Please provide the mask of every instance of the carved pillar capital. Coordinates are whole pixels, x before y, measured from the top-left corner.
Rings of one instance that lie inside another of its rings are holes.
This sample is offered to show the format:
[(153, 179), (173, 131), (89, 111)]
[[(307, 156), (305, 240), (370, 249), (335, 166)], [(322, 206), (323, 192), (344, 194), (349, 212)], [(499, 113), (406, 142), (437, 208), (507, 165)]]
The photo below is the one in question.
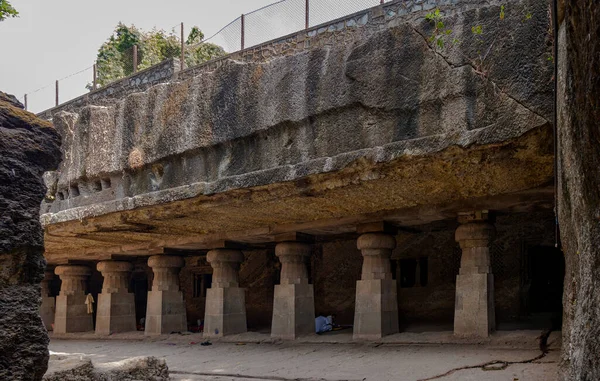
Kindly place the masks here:
[(244, 256), (242, 252), (238, 250), (224, 249), (215, 249), (208, 252), (207, 259), (213, 269), (212, 288), (220, 288), (239, 287), (238, 272), (241, 263), (244, 259)]
[(493, 224), (485, 221), (479, 221), (477, 222), (470, 222), (460, 225), (455, 232), (455, 239), (460, 245), (462, 249), (477, 247), (487, 247), (495, 237), (495, 228)]
[(276, 244), (275, 253), (282, 264), (280, 282), (282, 284), (308, 284), (308, 274), (306, 264), (306, 260), (311, 254), (311, 246), (308, 244), (297, 242), (284, 242)]
[(392, 251), (396, 246), (396, 241), (395, 236), (382, 233), (368, 233), (360, 236), (357, 241), (357, 247), (361, 252), (364, 259), (362, 269), (362, 280), (383, 279), (392, 279), (390, 260)]
[(150, 257), (148, 260), (148, 266), (152, 268), (154, 275), (152, 287), (152, 291), (179, 291), (179, 269), (185, 265), (185, 261), (179, 256), (156, 255)]
[(55, 274), (59, 276), (62, 282), (61, 286), (60, 295), (66, 295), (85, 294), (87, 279), (91, 274), (91, 270), (87, 266), (71, 265), (62, 265), (56, 267)]
[(97, 270), (101, 272), (104, 278), (102, 293), (111, 293), (128, 292), (129, 275), (133, 267), (130, 262), (116, 261), (102, 261), (97, 264)]

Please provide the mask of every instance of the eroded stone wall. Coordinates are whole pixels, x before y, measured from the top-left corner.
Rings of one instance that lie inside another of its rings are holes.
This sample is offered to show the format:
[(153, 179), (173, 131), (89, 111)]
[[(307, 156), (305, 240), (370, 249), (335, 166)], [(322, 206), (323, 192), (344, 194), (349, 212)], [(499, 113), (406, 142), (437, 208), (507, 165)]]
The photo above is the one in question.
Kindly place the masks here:
[[(93, 105), (72, 111), (55, 111), (53, 121), (66, 136), (65, 157), (60, 175), (54, 178), (57, 191), (55, 201), (44, 205), (43, 223), (52, 224), (159, 203), (294, 180), (313, 175), (341, 170), (360, 159), (382, 163), (404, 156), (429, 155), (454, 145), (465, 146), (501, 143), (548, 124), (551, 68), (545, 56), (548, 24), (546, 6), (538, 2), (516, 1), (503, 23), (499, 22), (499, 6), (468, 2), (444, 6), (446, 21), (464, 41), (460, 49), (438, 50), (427, 43), (433, 26), (424, 19), (426, 11), (414, 12), (381, 21), (365, 34), (349, 29), (346, 41), (267, 60), (228, 61), (214, 70), (152, 87), (146, 91), (128, 95), (109, 105)], [(489, 25), (484, 42), (493, 46), (484, 66), (475, 68), (466, 57), (477, 56), (477, 40), (465, 30), (477, 23)], [(529, 10), (536, 16), (522, 23), (522, 13)], [(511, 34), (502, 33), (510, 25)], [(504, 42), (494, 42), (496, 35)]]

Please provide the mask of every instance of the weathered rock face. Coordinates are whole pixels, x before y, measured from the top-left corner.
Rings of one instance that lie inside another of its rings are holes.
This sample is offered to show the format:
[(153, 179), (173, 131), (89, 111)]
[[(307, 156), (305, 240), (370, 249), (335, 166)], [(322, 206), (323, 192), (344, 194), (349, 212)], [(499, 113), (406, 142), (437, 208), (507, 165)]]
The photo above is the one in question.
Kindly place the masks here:
[(116, 362), (97, 364), (92, 363), (91, 359), (78, 356), (63, 356), (51, 355), (48, 371), (42, 380), (47, 381), (61, 381), (65, 380), (74, 381), (166, 381), (170, 379), (167, 364), (164, 360), (153, 357), (135, 357)]
[(558, 118), (559, 203), (558, 208), (562, 243), (566, 264), (565, 289), (563, 299), (563, 343), (562, 380), (600, 380), (600, 171), (600, 107), (598, 103), (600, 96), (600, 7), (584, 0), (563, 1), (564, 21), (559, 32)]
[(43, 278), (45, 266), (42, 231), (39, 221), (39, 205), (46, 192), (42, 177), (44, 171), (55, 169), (60, 161), (60, 137), (51, 124), (22, 110), (23, 106), (13, 97), (0, 92), (0, 314), (0, 380), (40, 380), (47, 368), (48, 356), (48, 337), (39, 315), (40, 297), (40, 282)]
[[(511, 1), (505, 20), (500, 20), (500, 4), (466, 1), (443, 7), (445, 22), (461, 45), (434, 49), (428, 41), (434, 29), (424, 18), (426, 11), (389, 19), (382, 28), (365, 36), (358, 28), (354, 39), (265, 62), (228, 62), (218, 69), (176, 82), (154, 86), (146, 92), (132, 94), (110, 105), (85, 107), (75, 112), (59, 112), (53, 115), (54, 123), (65, 137), (64, 158), (56, 184), (56, 201), (43, 204), (42, 219), (47, 228), (47, 251), (50, 258), (68, 250), (79, 255), (87, 251), (122, 253), (138, 243), (154, 246), (174, 246), (173, 235), (200, 236), (221, 231), (231, 231), (371, 213), (522, 191), (546, 185), (552, 180), (551, 137), (550, 133), (552, 64), (547, 60), (548, 23), (547, 5), (538, 1)], [(474, 25), (484, 25), (485, 33), (478, 37), (470, 31)], [(244, 197), (253, 200), (238, 206)]]

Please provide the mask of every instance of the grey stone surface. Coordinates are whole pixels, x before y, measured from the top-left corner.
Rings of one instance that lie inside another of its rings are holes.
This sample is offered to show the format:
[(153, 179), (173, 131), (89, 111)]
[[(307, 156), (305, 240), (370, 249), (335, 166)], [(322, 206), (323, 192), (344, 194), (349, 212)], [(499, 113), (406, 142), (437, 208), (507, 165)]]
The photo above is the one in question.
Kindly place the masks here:
[[(264, 62), (227, 61), (214, 70), (184, 80), (156, 85), (144, 92), (129, 95), (111, 105), (85, 107), (75, 112), (59, 111), (52, 116), (56, 125), (66, 136), (65, 157), (58, 181), (58, 193), (66, 197), (44, 207), (43, 223), (49, 224), (207, 194), (298, 179), (310, 175), (339, 170), (361, 158), (385, 163), (405, 155), (424, 155), (440, 151), (453, 145), (491, 144), (508, 140), (549, 122), (551, 91), (548, 85), (552, 68), (547, 60), (545, 4), (515, 1), (503, 24), (498, 21), (499, 6), (463, 5), (445, 9), (448, 24), (464, 42), (459, 48), (436, 51), (426, 42), (433, 29), (420, 12), (389, 20), (384, 27), (365, 36), (359, 32), (345, 43), (321, 47)], [(478, 22), (487, 26), (484, 43), (494, 47), (482, 65), (471, 64), (465, 57), (477, 57), (477, 42), (465, 31)], [(104, 178), (112, 180), (110, 191), (94, 186)], [(522, 22), (521, 13), (529, 9), (538, 17)], [(506, 25), (510, 25), (511, 33), (503, 33)]]
[(579, 0), (559, 2), (564, 19), (558, 37), (558, 75), (557, 136), (558, 140), (557, 153), (558, 170), (557, 177), (558, 216), (561, 242), (565, 257), (565, 275), (563, 301), (563, 343), (560, 380), (600, 380), (600, 281), (600, 199), (598, 190), (600, 185), (600, 151), (599, 147), (600, 137), (598, 123), (600, 116), (597, 100), (600, 93), (600, 67), (596, 64), (600, 58), (600, 42), (598, 34), (593, 32), (600, 28), (600, 8)]
[(95, 364), (87, 357), (58, 355), (52, 355), (50, 359), (48, 372), (44, 376), (43, 381), (62, 381), (66, 380), (71, 381), (165, 381), (170, 379), (166, 361), (155, 357), (135, 357), (113, 362), (106, 362)]
[(460, 271), (456, 279), (456, 290), (454, 324), (454, 333), (458, 336), (487, 338), (496, 328), (494, 285), (494, 277), (492, 270), (490, 247), (495, 234), (495, 229), (493, 225), (486, 222), (479, 221), (461, 224), (458, 228), (455, 237), (462, 250)]
[(207, 289), (205, 318), (204, 327), (204, 337), (219, 337), (246, 332), (247, 330), (246, 316), (245, 289), (237, 287), (212, 287)]
[(314, 286), (310, 284), (280, 284), (275, 286), (274, 294), (272, 326), (271, 327), (271, 337), (288, 340), (293, 340), (300, 336), (304, 335), (315, 334), (315, 328)]
[(95, 330), (97, 334), (108, 335), (118, 332), (127, 332), (136, 331), (135, 301), (133, 293), (125, 292), (116, 292), (114, 293), (102, 293), (98, 295), (98, 310), (96, 320), (96, 326)]
[(61, 157), (59, 149), (60, 137), (54, 128), (48, 123), (23, 110), (23, 106), (13, 97), (0, 92), (0, 380), (40, 380), (47, 367), (48, 355), (48, 337), (39, 314), (41, 299), (40, 283), (44, 276), (45, 266), (42, 231), (39, 221), (39, 205), (46, 192), (42, 179), (42, 172), (55, 169)]
[(187, 331), (186, 313), (182, 291), (167, 291), (153, 290), (148, 292), (145, 332), (146, 335), (153, 335), (168, 334), (172, 332), (183, 332)]

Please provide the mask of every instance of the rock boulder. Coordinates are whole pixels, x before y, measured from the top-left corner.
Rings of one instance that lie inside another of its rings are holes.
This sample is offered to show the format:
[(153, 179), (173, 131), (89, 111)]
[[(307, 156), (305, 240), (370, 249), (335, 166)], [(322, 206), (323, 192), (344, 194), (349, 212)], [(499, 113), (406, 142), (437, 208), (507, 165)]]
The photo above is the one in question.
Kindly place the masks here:
[(42, 178), (44, 171), (55, 169), (60, 161), (60, 137), (52, 125), (23, 110), (23, 105), (13, 96), (0, 92), (0, 314), (0, 380), (41, 380), (47, 368), (48, 356), (48, 337), (39, 315), (40, 295), (40, 282), (43, 278), (45, 266), (42, 230), (39, 221), (39, 208), (46, 191)]

